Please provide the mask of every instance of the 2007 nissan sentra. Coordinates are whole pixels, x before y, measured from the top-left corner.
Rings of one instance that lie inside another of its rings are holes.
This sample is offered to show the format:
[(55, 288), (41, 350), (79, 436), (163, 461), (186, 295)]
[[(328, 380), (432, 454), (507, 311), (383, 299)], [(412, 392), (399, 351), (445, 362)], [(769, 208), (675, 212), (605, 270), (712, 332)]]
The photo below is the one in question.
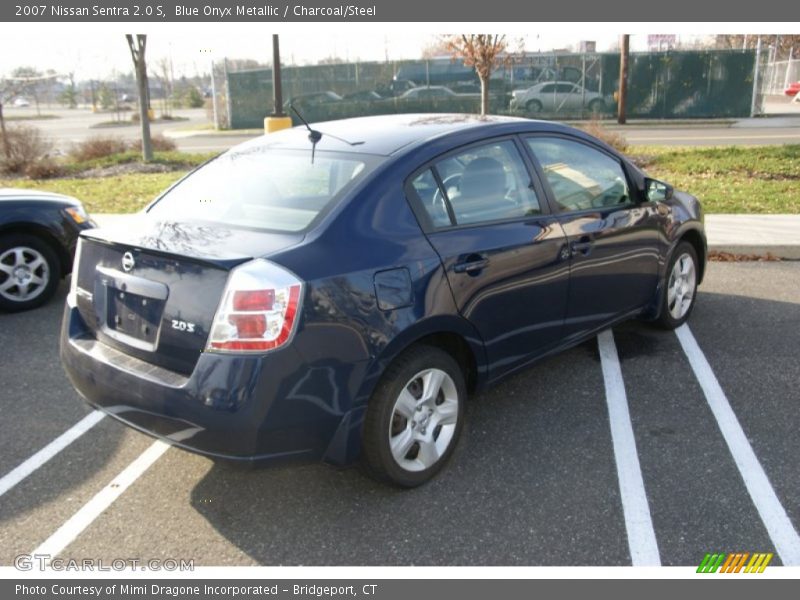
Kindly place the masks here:
[(289, 459), (322, 460), (339, 466), (360, 461), (374, 477), (403, 486), (417, 486), (437, 474), (453, 451), (463, 425), (466, 396), (544, 357), (575, 345), (628, 318), (642, 318), (673, 329), (689, 318), (705, 268), (707, 246), (697, 199), (650, 178), (619, 153), (584, 132), (554, 123), (506, 118), (481, 118), (457, 115), (399, 115), (343, 120), (282, 131), (239, 145), (186, 176), (123, 227), (82, 232), (63, 321), (61, 356), (70, 379), (87, 402), (143, 432), (171, 440), (177, 446), (215, 457), (267, 463)]

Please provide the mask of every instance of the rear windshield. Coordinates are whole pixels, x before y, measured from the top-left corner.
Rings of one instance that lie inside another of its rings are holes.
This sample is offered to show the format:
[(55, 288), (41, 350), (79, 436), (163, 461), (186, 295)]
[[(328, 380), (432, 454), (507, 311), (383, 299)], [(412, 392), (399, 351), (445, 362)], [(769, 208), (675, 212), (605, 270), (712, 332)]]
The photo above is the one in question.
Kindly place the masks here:
[(308, 151), (261, 148), (226, 153), (197, 170), (163, 195), (148, 211), (153, 216), (170, 219), (199, 219), (228, 225), (291, 232), (301, 231), (307, 228), (319, 214), (329, 209), (344, 192), (364, 176), (374, 165), (376, 157), (354, 154), (326, 152), (316, 152), (312, 165), (310, 143)]

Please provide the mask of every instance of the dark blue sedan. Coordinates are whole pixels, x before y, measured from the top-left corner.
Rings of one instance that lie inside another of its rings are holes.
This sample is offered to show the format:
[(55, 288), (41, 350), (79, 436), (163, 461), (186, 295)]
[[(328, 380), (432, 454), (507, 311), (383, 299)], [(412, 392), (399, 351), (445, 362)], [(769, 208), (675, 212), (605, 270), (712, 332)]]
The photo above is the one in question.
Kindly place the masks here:
[(63, 363), (74, 385), (89, 403), (137, 429), (209, 456), (247, 461), (322, 460), (339, 466), (359, 460), (372, 476), (404, 486), (418, 486), (439, 471), (454, 449), (464, 422), (466, 396), (548, 355), (577, 344), (628, 318), (642, 318), (672, 329), (688, 319), (705, 269), (707, 249), (698, 200), (648, 176), (598, 139), (564, 125), (538, 121), (446, 115), (401, 115), (346, 120), (280, 132), (237, 146), (180, 181), (122, 228), (89, 230), (82, 234), (64, 317), (61, 348)]

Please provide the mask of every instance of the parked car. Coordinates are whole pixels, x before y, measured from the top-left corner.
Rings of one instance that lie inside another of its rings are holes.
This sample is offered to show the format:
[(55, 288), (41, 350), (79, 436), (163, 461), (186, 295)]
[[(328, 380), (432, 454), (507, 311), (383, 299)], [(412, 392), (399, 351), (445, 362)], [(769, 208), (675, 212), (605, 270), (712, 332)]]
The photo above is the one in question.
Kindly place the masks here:
[(547, 112), (572, 112), (579, 111), (585, 108), (594, 113), (602, 113), (605, 109), (605, 103), (601, 94), (589, 91), (574, 83), (561, 81), (562, 82), (546, 82), (537, 84), (526, 89), (513, 91), (509, 108), (518, 110), (523, 109), (530, 113)]
[(343, 100), (347, 101), (362, 102), (372, 102), (384, 99), (381, 95), (375, 91), (367, 90), (369, 91), (360, 91), (347, 94), (343, 96)]
[(54, 295), (61, 280), (71, 272), (73, 257), (79, 232), (94, 225), (78, 200), (58, 194), (18, 189), (0, 189), (0, 310), (15, 311), (27, 310), (42, 305)]
[(332, 103), (337, 103), (342, 101), (342, 97), (332, 91), (323, 91), (325, 92), (312, 93), (295, 96), (284, 102), (284, 109), (288, 111), (292, 105), (299, 109), (306, 107)]
[(83, 231), (61, 332), (61, 359), (74, 386), (90, 404), (142, 431), (208, 456), (265, 463), (294, 459), (321, 460), (341, 466), (359, 460), (374, 477), (403, 486), (417, 486), (436, 474), (451, 455), (464, 425), (466, 397), (547, 355), (573, 346), (628, 318), (644, 318), (673, 329), (689, 319), (706, 265), (706, 244), (699, 200), (647, 176), (621, 154), (584, 132), (559, 124), (515, 118), (404, 114), (343, 120), (290, 129), (241, 144), (204, 165), (164, 193), (126, 227)]
[(449, 99), (458, 98), (460, 95), (454, 92), (450, 89), (444, 86), (422, 86), (410, 89), (403, 93), (399, 98), (419, 100), (425, 99)]
[(12, 105), (13, 107), (20, 108), (29, 107), (30, 103), (27, 99), (19, 97), (15, 99)]
[(794, 97), (800, 94), (800, 81), (790, 84), (785, 90), (785, 95), (792, 97)]

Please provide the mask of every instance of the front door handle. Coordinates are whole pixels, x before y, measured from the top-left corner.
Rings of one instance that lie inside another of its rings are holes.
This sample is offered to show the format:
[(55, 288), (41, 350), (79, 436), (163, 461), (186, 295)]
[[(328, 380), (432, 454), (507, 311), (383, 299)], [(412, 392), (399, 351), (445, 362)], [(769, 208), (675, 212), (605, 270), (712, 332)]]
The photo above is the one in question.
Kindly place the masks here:
[(585, 256), (590, 253), (594, 244), (593, 240), (588, 236), (582, 236), (579, 240), (571, 242), (570, 247), (572, 255), (579, 253)]
[(455, 264), (453, 268), (454, 272), (459, 273), (463, 273), (476, 274), (488, 266), (490, 260), (486, 257), (478, 254), (473, 254), (468, 256), (461, 262)]

